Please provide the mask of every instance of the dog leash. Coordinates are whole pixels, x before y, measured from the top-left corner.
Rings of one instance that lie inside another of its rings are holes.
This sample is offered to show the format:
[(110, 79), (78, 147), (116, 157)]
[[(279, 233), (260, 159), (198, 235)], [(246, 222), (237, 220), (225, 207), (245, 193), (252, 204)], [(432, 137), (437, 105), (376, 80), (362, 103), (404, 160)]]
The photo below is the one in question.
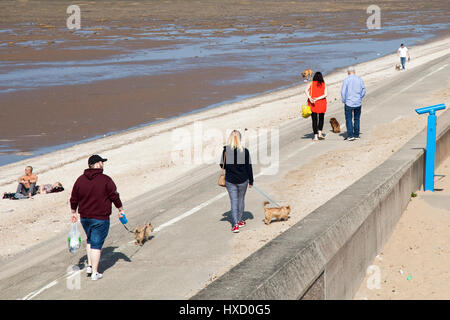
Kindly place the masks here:
[(126, 225), (122, 223), (122, 224), (127, 231), (131, 233), (134, 233), (128, 229)]
[(276, 205), (280, 208), (282, 207), (278, 204), (278, 203), (274, 201), (269, 197), (262, 191), (254, 185), (253, 184), (253, 188), (254, 188), (266, 198), (271, 202)]

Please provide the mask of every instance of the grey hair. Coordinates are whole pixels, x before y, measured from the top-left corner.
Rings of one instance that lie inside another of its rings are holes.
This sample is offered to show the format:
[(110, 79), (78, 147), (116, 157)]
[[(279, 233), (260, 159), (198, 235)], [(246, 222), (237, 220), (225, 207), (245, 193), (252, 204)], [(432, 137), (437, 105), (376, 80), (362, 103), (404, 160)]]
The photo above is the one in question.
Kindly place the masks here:
[(353, 66), (351, 66), (347, 68), (347, 72), (350, 73), (355, 73), (355, 67)]

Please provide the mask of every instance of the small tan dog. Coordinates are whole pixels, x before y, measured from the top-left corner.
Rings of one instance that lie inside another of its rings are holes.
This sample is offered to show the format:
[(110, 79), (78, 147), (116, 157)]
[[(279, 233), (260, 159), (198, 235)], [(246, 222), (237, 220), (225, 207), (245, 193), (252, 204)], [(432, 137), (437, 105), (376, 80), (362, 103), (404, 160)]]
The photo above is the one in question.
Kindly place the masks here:
[(154, 229), (151, 223), (148, 223), (143, 226), (139, 226), (135, 228), (134, 232), (135, 240), (135, 244), (138, 245), (142, 246), (145, 241), (147, 241), (151, 233)]
[(303, 78), (307, 80), (312, 80), (313, 74), (313, 70), (311, 69), (307, 69), (305, 70), (301, 73)]
[(395, 70), (400, 71), (401, 69), (401, 65), (400, 64), (396, 64), (395, 66)]
[(340, 133), (340, 125), (336, 118), (335, 119), (334, 117), (330, 119), (330, 123), (332, 127), (332, 131), (335, 133)]
[(283, 206), (279, 208), (269, 208), (265, 207), (270, 203), (267, 200), (263, 205), (265, 214), (265, 218), (264, 221), (267, 226), (271, 223), (272, 218), (276, 218), (278, 222), (282, 219), (287, 222), (290, 211), (290, 206)]

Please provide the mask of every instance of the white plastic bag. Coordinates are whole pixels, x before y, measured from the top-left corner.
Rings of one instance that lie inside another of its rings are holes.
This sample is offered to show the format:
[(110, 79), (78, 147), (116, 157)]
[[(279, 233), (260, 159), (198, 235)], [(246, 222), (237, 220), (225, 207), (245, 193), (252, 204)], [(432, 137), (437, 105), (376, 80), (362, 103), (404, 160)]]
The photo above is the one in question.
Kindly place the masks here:
[(80, 233), (78, 229), (78, 224), (73, 222), (68, 236), (69, 253), (74, 253), (80, 248), (81, 244), (81, 237)]

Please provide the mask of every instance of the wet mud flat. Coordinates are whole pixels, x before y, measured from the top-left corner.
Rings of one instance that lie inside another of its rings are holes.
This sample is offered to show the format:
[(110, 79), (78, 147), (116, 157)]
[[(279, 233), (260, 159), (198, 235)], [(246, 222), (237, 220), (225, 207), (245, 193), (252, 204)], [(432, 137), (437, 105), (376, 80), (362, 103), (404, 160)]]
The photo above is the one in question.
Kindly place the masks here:
[(381, 16), (381, 29), (373, 30), (367, 28), (368, 8), (373, 1), (185, 1), (87, 1), (78, 3), (81, 11), (81, 30), (69, 30), (66, 25), (68, 1), (7, 1), (0, 2), (0, 98), (2, 109), (0, 116), (0, 165), (89, 139), (233, 101), (279, 88), (295, 85), (302, 81), (299, 73), (306, 68), (322, 71), (325, 75), (339, 67), (370, 60), (395, 51), (400, 41), (410, 45), (449, 34), (447, 15), (449, 6), (447, 1), (377, 1)]

